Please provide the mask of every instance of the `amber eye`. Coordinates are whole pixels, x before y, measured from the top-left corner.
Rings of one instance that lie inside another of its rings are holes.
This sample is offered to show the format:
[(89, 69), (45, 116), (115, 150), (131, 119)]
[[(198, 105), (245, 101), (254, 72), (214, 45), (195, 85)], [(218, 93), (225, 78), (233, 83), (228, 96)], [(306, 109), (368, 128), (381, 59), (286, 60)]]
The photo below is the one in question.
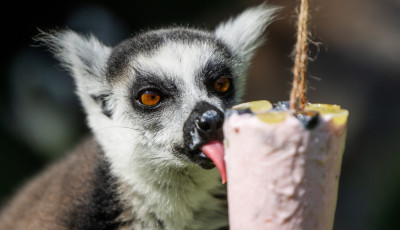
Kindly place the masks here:
[(161, 99), (161, 96), (159, 92), (155, 91), (144, 91), (140, 96), (140, 102), (145, 105), (147, 106), (151, 106), (155, 105), (159, 103)]
[(226, 77), (223, 76), (223, 77), (218, 78), (214, 83), (214, 89), (218, 92), (223, 93), (227, 92), (230, 86), (230, 80)]

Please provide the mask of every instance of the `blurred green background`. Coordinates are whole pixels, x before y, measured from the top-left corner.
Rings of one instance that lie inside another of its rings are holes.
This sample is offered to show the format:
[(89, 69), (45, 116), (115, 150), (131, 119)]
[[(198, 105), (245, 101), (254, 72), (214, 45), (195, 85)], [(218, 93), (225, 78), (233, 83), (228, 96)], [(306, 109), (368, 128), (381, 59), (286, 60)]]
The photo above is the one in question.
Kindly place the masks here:
[[(60, 68), (44, 47), (36, 47), (32, 39), (38, 32), (37, 28), (44, 30), (67, 27), (83, 33), (92, 33), (106, 44), (112, 46), (140, 30), (174, 24), (193, 26), (212, 29), (220, 21), (238, 13), (244, 9), (262, 2), (253, 0), (210, 0), (194, 1), (182, 0), (166, 1), (158, 0), (142, 1), (55, 1), (48, 3), (37, 2), (25, 3), (14, 1), (3, 7), (4, 12), (1, 16), (1, 27), (2, 31), (0, 81), (0, 204), (6, 201), (22, 183), (37, 173), (50, 162), (57, 160), (74, 147), (88, 132), (82, 110), (74, 93), (74, 85), (70, 76)], [(309, 66), (309, 101), (339, 104), (350, 111), (347, 144), (343, 163), (335, 225), (335, 229), (345, 230), (400, 229), (399, 213), (400, 201), (400, 108), (399, 104), (400, 96), (400, 1), (396, 0), (313, 0), (311, 4), (313, 42), (310, 53), (312, 60)], [(270, 27), (267, 34), (268, 40), (255, 57), (250, 70), (246, 100), (267, 99), (274, 102), (288, 99), (291, 80), (292, 52), (295, 41), (296, 10), (297, 0), (269, 0), (270, 4), (284, 6), (278, 18)]]

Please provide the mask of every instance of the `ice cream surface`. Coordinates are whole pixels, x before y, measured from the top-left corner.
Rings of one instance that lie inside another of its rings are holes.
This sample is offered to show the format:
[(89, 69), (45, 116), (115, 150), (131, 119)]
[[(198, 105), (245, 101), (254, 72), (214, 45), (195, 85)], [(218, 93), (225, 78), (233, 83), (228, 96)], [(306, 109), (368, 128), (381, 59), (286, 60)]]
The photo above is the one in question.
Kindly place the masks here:
[(224, 125), (225, 145), (225, 159), (227, 171), (230, 229), (235, 230), (243, 229), (300, 230), (325, 230), (332, 229), (336, 204), (339, 177), (346, 132), (346, 125), (348, 112), (335, 105), (313, 104), (307, 106), (306, 111), (302, 114), (292, 114), (282, 105), (266, 110), (248, 109), (249, 105), (239, 106), (228, 112)]

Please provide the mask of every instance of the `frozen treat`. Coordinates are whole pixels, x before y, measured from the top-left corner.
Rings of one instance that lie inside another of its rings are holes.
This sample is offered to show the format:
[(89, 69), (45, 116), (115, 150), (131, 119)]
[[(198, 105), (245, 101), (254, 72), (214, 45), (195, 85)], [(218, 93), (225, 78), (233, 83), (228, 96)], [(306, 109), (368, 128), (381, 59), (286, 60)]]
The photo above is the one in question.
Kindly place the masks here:
[(228, 111), (223, 128), (224, 132), (225, 159), (227, 174), (230, 230), (258, 230), (262, 229), (281, 230), (328, 230), (332, 229), (336, 205), (338, 186), (343, 150), (344, 150), (348, 112), (336, 105), (318, 104), (308, 104), (303, 112), (293, 112), (288, 109), (288, 103), (279, 103), (273, 106), (268, 102), (255, 102), (264, 106), (254, 106), (253, 102), (239, 105)]

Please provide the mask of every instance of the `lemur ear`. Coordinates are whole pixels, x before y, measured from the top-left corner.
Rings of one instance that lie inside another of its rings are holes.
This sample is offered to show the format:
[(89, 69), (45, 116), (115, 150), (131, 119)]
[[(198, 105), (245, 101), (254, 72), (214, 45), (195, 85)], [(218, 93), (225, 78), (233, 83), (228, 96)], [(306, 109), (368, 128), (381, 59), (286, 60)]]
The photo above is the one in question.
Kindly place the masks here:
[(240, 64), (247, 66), (255, 51), (264, 41), (263, 35), (266, 28), (274, 18), (275, 14), (280, 8), (269, 6), (264, 3), (256, 7), (250, 8), (246, 10), (235, 18), (232, 18), (225, 22), (220, 24), (215, 30), (215, 35), (228, 46), (237, 58)]
[(58, 32), (53, 31), (48, 33), (42, 32), (36, 39), (49, 47), (51, 52), (60, 60), (61, 64), (69, 70), (75, 81), (77, 86), (77, 92), (81, 98), (84, 93), (95, 97), (106, 94), (110, 89), (106, 80), (105, 71), (108, 58), (111, 52), (111, 48), (106, 46), (101, 43), (92, 35), (84, 36), (70, 30), (56, 31)]

